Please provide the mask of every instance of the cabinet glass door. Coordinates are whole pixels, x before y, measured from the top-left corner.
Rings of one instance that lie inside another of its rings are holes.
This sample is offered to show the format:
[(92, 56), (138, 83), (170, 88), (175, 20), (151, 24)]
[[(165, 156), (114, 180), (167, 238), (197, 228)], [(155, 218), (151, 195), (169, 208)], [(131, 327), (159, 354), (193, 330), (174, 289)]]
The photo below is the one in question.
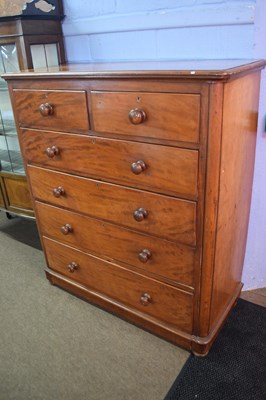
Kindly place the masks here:
[[(2, 171), (20, 174), (24, 174), (24, 170), (15, 124), (7, 84), (1, 77), (0, 80), (0, 170)], [(19, 71), (19, 68), (16, 45), (15, 44), (4, 44), (0, 45), (0, 73)]]
[(30, 46), (33, 65), (33, 69), (40, 68), (44, 68), (58, 66), (59, 64), (58, 50), (58, 46), (57, 43), (50, 43), (48, 44), (38, 44), (32, 45)]

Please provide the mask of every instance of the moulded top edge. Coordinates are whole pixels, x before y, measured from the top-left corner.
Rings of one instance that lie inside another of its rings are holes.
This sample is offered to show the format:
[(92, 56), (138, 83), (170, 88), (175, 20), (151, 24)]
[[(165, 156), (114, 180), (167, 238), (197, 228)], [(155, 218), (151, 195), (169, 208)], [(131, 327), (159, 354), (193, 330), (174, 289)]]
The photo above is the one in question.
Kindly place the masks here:
[(227, 80), (232, 77), (252, 70), (265, 68), (266, 60), (177, 60), (175, 61), (161, 61), (129, 62), (100, 63), (78, 64), (68, 64), (55, 67), (51, 67), (39, 69), (5, 73), (1, 75), (5, 79), (20, 79), (36, 77), (45, 78), (71, 78), (75, 77), (80, 78), (136, 78), (140, 77), (151, 78), (174, 78), (222, 80)]

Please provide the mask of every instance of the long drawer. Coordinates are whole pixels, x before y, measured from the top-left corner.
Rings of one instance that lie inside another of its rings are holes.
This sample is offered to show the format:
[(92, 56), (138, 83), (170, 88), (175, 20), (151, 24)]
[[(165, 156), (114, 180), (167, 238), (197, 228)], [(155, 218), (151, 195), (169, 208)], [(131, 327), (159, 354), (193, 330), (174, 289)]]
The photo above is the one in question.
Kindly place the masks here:
[(48, 262), (48, 266), (52, 269), (93, 290), (109, 297), (116, 301), (146, 314), (171, 326), (188, 333), (192, 333), (193, 309), (193, 294), (183, 291), (136, 273), (127, 270), (112, 263), (106, 262), (101, 259), (77, 250), (44, 237), (43, 239)]
[(109, 223), (98, 220), (76, 213), (45, 204), (37, 201), (35, 205), (38, 218), (41, 230), (41, 234), (87, 252), (124, 263), (131, 266), (189, 286), (194, 286), (194, 274), (195, 250), (189, 247), (181, 246), (171, 242), (135, 232), (127, 229), (121, 228)]
[(92, 120), (92, 129), (99, 132), (115, 133), (132, 136), (147, 137), (165, 140), (180, 141), (196, 143), (199, 141), (200, 117), (200, 94), (178, 93), (162, 93), (140, 92), (116, 92), (92, 91), (91, 96)]
[(73, 172), (78, 174), (137, 187), (158, 191), (162, 193), (177, 194), (193, 197), (197, 197), (198, 159), (198, 151), (165, 146), (137, 143), (126, 141), (89, 137), (81, 135), (46, 132), (23, 130), (21, 134), (21, 140), (24, 156), (29, 162), (68, 172)]
[(28, 172), (33, 194), (35, 198), (58, 206), (82, 212), (90, 216), (112, 222), (141, 232), (191, 245), (196, 245), (196, 203), (175, 198), (156, 194), (80, 177), (44, 169), (29, 165)]
[(86, 91), (50, 90), (24, 90), (14, 90), (13, 95), (16, 110), (20, 127), (27, 127), (43, 129), (47, 129), (65, 131), (83, 131), (89, 129), (89, 124), (87, 106)]

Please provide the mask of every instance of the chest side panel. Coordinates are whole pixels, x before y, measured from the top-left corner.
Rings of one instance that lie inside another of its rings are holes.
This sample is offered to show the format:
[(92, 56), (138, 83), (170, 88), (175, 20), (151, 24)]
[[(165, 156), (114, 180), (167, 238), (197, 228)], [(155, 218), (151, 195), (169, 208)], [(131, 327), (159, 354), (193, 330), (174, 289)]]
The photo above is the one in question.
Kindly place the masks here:
[(212, 308), (210, 324), (210, 329), (222, 316), (223, 312), (229, 305), (232, 300), (237, 298), (242, 287), (241, 278), (245, 252), (251, 198), (254, 166), (256, 139), (260, 73), (258, 72), (231, 82), (225, 85), (224, 96), (223, 125), (221, 148), (221, 158), (219, 192), (219, 201), (214, 275), (213, 280)]

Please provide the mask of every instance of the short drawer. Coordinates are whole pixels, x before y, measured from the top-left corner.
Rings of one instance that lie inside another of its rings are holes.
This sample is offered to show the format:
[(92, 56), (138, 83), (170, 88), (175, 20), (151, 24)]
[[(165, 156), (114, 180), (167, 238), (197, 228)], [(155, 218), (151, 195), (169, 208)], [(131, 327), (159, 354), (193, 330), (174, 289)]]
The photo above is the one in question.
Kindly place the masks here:
[(128, 186), (138, 187), (163, 193), (175, 194), (192, 198), (197, 197), (198, 163), (198, 151), (166, 146), (92, 137), (50, 132), (43, 132), (31, 130), (24, 130), (20, 133), (22, 147), (24, 156), (30, 163), (42, 165), (55, 169), (86, 176), (124, 184)]
[(194, 286), (194, 274), (195, 250), (189, 247), (181, 246), (171, 242), (142, 234), (105, 222), (39, 202), (37, 201), (35, 205), (41, 230), (41, 234), (87, 252), (95, 254), (99, 256), (125, 263), (131, 266), (172, 280), (190, 286)]
[(47, 258), (49, 267), (59, 273), (70, 278), (75, 281), (120, 303), (141, 312), (167, 324), (188, 333), (192, 333), (193, 307), (193, 295), (189, 293), (151, 279), (118, 266), (112, 263), (106, 262), (101, 259), (56, 242), (47, 238), (43, 238)]
[(62, 207), (78, 211), (93, 217), (106, 220), (125, 227), (142, 232), (187, 244), (195, 245), (196, 241), (196, 203), (175, 198), (156, 194), (84, 178), (40, 168), (28, 165), (28, 174), (32, 189), (35, 198)]
[(147, 137), (163, 140), (191, 142), (192, 143), (198, 143), (199, 139), (200, 115), (200, 95), (196, 94), (133, 92), (114, 92), (92, 91), (91, 96), (92, 118), (93, 118), (92, 129), (98, 132), (114, 133), (132, 136)]
[(65, 131), (81, 131), (88, 130), (89, 126), (86, 95), (86, 91), (44, 90), (20, 90), (18, 89), (13, 91), (14, 104), (17, 114), (17, 119), (19, 122), (20, 127), (25, 127)]

